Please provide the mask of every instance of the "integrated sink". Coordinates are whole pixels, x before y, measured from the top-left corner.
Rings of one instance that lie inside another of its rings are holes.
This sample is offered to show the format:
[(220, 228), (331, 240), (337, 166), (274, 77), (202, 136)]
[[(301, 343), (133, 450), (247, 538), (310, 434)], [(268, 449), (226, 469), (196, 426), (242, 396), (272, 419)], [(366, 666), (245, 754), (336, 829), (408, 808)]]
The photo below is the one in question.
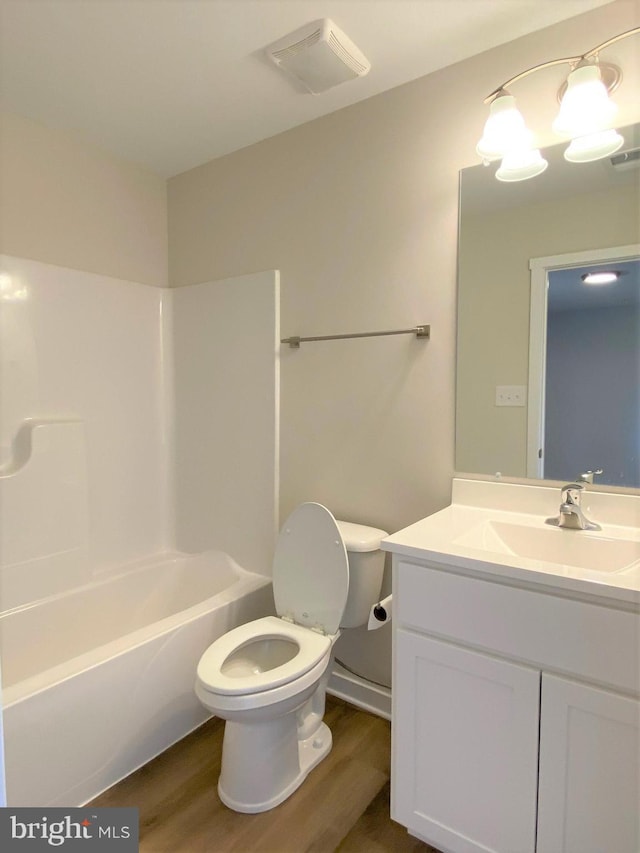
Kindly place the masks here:
[(564, 595), (579, 594), (605, 602), (616, 601), (622, 607), (640, 606), (640, 494), (607, 493), (590, 489), (586, 495), (584, 511), (587, 517), (601, 526), (600, 530), (565, 529), (545, 524), (546, 519), (556, 516), (564, 497), (559, 487), (454, 478), (451, 505), (390, 536), (382, 542), (382, 547), (410, 560), (427, 560), (432, 567), (466, 576), (477, 574), (527, 586), (542, 586), (548, 594), (553, 588)]
[(454, 540), (456, 544), (466, 547), (504, 555), (511, 554), (519, 557), (608, 574), (624, 571), (640, 561), (640, 542), (632, 539), (614, 538), (589, 531), (577, 531), (546, 527), (541, 523), (537, 525), (515, 523), (491, 519), (473, 527)]

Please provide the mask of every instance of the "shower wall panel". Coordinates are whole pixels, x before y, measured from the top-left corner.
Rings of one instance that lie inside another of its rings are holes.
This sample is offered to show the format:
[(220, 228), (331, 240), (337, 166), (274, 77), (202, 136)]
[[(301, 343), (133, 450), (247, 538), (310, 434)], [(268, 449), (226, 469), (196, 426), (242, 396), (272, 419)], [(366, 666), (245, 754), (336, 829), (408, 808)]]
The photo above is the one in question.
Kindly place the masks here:
[[(25, 570), (37, 560), (41, 570), (49, 558), (53, 569), (66, 548), (76, 553), (85, 547), (84, 563), (95, 572), (166, 548), (166, 455), (163, 451), (164, 389), (161, 353), (161, 310), (163, 289), (14, 257), (2, 256), (0, 278), (0, 470), (3, 483), (21, 506), (20, 521), (0, 529), (0, 564), (20, 564)], [(51, 533), (27, 553), (25, 531), (46, 531), (48, 523)], [(3, 519), (14, 504), (4, 503)], [(25, 492), (28, 478), (32, 498)]]
[(181, 550), (196, 551), (218, 548), (228, 553), (246, 569), (270, 575), (277, 525), (279, 368), (279, 273), (271, 271), (173, 289), (173, 328), (174, 368), (176, 543)]

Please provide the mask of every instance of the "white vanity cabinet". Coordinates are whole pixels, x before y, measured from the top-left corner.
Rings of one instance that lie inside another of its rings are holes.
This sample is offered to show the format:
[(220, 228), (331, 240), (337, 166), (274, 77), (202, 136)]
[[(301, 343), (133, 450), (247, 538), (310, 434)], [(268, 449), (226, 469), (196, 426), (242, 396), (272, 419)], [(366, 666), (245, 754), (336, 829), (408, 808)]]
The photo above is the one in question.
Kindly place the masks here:
[(538, 847), (540, 851), (640, 851), (640, 765), (639, 706), (638, 699), (588, 685), (545, 674), (542, 681), (538, 823)]
[(539, 585), (472, 571), (431, 558), (421, 559), (394, 553), (394, 665), (392, 733), (392, 816), (413, 834), (447, 853), (639, 853), (640, 782), (639, 617), (637, 608)]
[(527, 853), (535, 852), (540, 674), (535, 670), (399, 628), (396, 637), (396, 679), (393, 687), (400, 695), (394, 709), (393, 817), (442, 851), (466, 851), (494, 850)]

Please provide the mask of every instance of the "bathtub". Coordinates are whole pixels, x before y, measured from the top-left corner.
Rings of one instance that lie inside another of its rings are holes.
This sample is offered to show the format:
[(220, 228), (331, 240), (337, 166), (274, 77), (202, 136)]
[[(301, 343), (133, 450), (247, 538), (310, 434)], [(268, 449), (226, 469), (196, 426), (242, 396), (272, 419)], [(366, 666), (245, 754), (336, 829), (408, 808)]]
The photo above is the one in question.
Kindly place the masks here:
[(202, 652), (215, 639), (237, 625), (274, 612), (270, 578), (244, 571), (228, 555), (212, 551), (196, 555), (165, 554), (118, 571), (106, 572), (90, 584), (0, 614), (7, 801), (12, 806), (80, 806), (151, 759), (207, 719), (208, 715), (194, 695), (195, 669)]

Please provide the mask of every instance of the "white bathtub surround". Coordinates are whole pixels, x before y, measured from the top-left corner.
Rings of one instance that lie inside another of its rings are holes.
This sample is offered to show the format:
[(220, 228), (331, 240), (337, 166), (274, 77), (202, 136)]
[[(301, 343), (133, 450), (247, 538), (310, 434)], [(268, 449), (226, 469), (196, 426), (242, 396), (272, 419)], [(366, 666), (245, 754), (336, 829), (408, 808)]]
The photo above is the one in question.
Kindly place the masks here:
[(78, 805), (99, 793), (184, 735), (207, 717), (193, 693), (197, 660), (211, 641), (241, 623), (274, 612), (269, 578), (276, 528), (278, 444), (278, 274), (274, 272), (189, 287), (181, 293), (5, 256), (0, 277), (0, 632), (8, 797), (10, 805)]
[(270, 271), (175, 289), (172, 293), (174, 366), (176, 541), (178, 549), (193, 552), (215, 547), (231, 554), (243, 567), (269, 576), (278, 527), (279, 367), (279, 272)]
[[(3, 716), (2, 701), (0, 701), (0, 808), (5, 807), (6, 805), (6, 795), (5, 772), (4, 749)], [(2, 682), (1, 661), (0, 663), (0, 685)]]
[(0, 472), (0, 506), (2, 513), (2, 534), (0, 538), (0, 613), (32, 601), (35, 595), (45, 597), (89, 581), (91, 576), (88, 557), (88, 501), (86, 467), (85, 424), (79, 421), (30, 420), (23, 423), (16, 437), (12, 455)]
[[(0, 542), (0, 589), (14, 588), (9, 568), (31, 562), (44, 583), (29, 586), (29, 594), (35, 599), (88, 579), (82, 572), (92, 574), (177, 547), (190, 553), (213, 548), (228, 552), (242, 567), (268, 574), (277, 530), (279, 361), (279, 274), (274, 271), (201, 284), (172, 291), (2, 255), (0, 278), (0, 470), (4, 520)], [(57, 561), (57, 555), (85, 550), (89, 567), (71, 568), (72, 558)], [(36, 453), (29, 463), (15, 466), (27, 432)], [(11, 594), (2, 610), (20, 603)]]
[(207, 715), (193, 692), (196, 665), (203, 650), (214, 639), (236, 625), (260, 616), (273, 608), (269, 579), (240, 569), (226, 554), (212, 552), (193, 556), (169, 555), (154, 563), (150, 561), (30, 607), (18, 609), (0, 619), (5, 666), (3, 695), (8, 801), (15, 806), (59, 806), (85, 803), (205, 721)]
[[(15, 436), (26, 419), (83, 421), (86, 442), (87, 512), (90, 535), (88, 544), (91, 569), (95, 571), (166, 550), (170, 543), (165, 525), (165, 460), (162, 450), (162, 395), (160, 314), (163, 289), (14, 257), (2, 256), (0, 277), (0, 443), (6, 463)], [(2, 526), (3, 549), (8, 531)]]
[(161, 503), (162, 511), (161, 526), (171, 547), (176, 547), (175, 528), (175, 419), (174, 364), (173, 301), (171, 288), (163, 289), (159, 307), (160, 361), (158, 367), (162, 385), (162, 393), (159, 399), (158, 421), (160, 428), (160, 439), (161, 457), (163, 461), (163, 474)]

